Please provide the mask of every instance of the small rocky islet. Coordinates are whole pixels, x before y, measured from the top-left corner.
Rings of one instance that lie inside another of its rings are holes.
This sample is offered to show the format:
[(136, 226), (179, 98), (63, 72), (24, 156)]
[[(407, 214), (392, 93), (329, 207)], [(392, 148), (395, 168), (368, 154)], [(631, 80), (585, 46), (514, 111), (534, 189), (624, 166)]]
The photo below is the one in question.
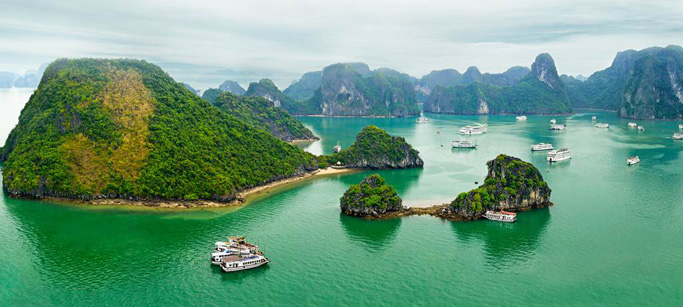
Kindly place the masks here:
[(487, 162), (488, 172), (484, 184), (468, 192), (461, 193), (450, 203), (424, 208), (411, 208), (402, 206), (402, 201), (393, 188), (389, 185), (377, 174), (373, 174), (365, 178), (360, 184), (351, 186), (344, 194), (340, 201), (340, 207), (343, 214), (370, 219), (385, 219), (417, 215), (429, 215), (455, 221), (468, 221), (481, 219), (487, 210), (497, 211), (503, 210), (516, 212), (551, 206), (550, 198), (551, 190), (536, 167), (530, 163), (508, 155), (502, 154)]

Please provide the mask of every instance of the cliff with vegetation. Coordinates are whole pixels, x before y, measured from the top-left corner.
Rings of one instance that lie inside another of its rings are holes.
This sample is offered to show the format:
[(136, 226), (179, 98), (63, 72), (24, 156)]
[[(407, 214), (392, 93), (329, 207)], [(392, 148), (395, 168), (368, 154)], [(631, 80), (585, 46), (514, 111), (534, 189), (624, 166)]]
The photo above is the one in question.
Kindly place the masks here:
[(362, 63), (339, 63), (323, 68), (320, 86), (309, 100), (302, 102), (303, 107), (298, 110), (287, 110), (294, 114), (311, 114), (331, 116), (394, 116), (398, 117), (419, 115), (419, 111), (413, 86), (413, 82), (408, 76), (389, 69), (379, 69), (372, 72), (367, 65)]
[[(535, 60), (529, 73), (523, 78), (508, 86), (501, 86), (488, 84), (477, 81), (481, 79), (478, 74), (471, 69), (466, 73), (469, 85), (465, 86), (435, 87), (425, 102), (423, 108), (425, 112), (457, 114), (563, 114), (572, 112), (572, 106), (570, 102), (564, 85), (557, 73), (554, 62), (551, 56), (547, 54), (540, 54)], [(508, 75), (517, 77), (523, 73), (523, 68), (512, 70)], [(512, 81), (512, 77), (504, 77)]]
[(380, 217), (389, 213), (395, 212), (399, 212), (403, 210), (402, 201), (392, 186), (386, 184), (384, 179), (379, 174), (374, 174), (367, 177), (357, 185), (351, 185), (340, 199), (340, 207), (343, 214), (361, 217)]
[(338, 161), (350, 168), (368, 168), (375, 169), (398, 168), (408, 168), (421, 167), (425, 164), (419, 156), (419, 152), (416, 150), (401, 137), (391, 136), (385, 131), (375, 126), (367, 126), (357, 135), (356, 140), (350, 147), (338, 153), (331, 155), (328, 160), (330, 163), (334, 164)]
[(315, 157), (272, 136), (269, 132), (248, 123), (249, 119), (240, 119), (240, 113), (232, 115), (213, 106), (187, 90), (157, 66), (144, 61), (130, 60), (63, 59), (54, 62), (47, 68), (40, 84), (22, 111), (18, 124), (11, 132), (3, 148), (4, 167), (3, 186), (12, 196), (53, 197), (86, 199), (101, 198), (203, 200), (231, 201), (241, 190), (315, 170), (317, 165)]
[(282, 93), (270, 79), (262, 79), (258, 82), (252, 82), (243, 96), (253, 96), (262, 97), (270, 101), (277, 107), (281, 107), (291, 114), (297, 115), (308, 114), (317, 114), (321, 111), (316, 107), (294, 99)]
[(619, 116), (638, 119), (683, 119), (683, 48), (673, 45), (665, 48), (653, 47), (641, 50), (628, 50), (619, 52), (609, 67), (590, 76), (585, 82), (567, 77), (568, 93), (575, 107), (601, 109), (617, 111)]
[(469, 220), (479, 219), (488, 210), (496, 210), (518, 211), (544, 207), (550, 205), (551, 190), (536, 167), (517, 158), (501, 154), (493, 160), (487, 162), (488, 172), (484, 184), (473, 190), (460, 194), (441, 214), (447, 216), (454, 216)]
[(288, 87), (283, 91), (284, 94), (296, 100), (300, 101), (304, 101), (310, 99), (314, 94), (316, 90), (320, 88), (322, 81), (322, 71), (316, 71), (314, 72), (309, 72), (304, 74), (299, 80), (294, 82)]
[(275, 106), (271, 101), (261, 97), (255, 97), (237, 96), (228, 92), (223, 92), (214, 99), (213, 105), (219, 108), (255, 127), (259, 128), (263, 128), (279, 139), (288, 142), (302, 140), (313, 140), (317, 139), (310, 130), (305, 127), (295, 118), (284, 110)]

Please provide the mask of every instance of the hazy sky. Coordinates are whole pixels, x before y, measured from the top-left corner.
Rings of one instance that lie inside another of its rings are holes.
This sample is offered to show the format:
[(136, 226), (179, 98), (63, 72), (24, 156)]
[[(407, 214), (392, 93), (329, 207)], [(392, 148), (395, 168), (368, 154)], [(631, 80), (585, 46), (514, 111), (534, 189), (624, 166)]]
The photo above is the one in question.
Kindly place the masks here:
[(434, 69), (455, 68), (462, 71), (473, 64), (485, 72), (500, 72), (513, 65), (529, 66), (538, 53), (549, 52), (554, 58), (560, 73), (588, 75), (609, 66), (617, 51), (673, 44), (683, 45), (683, 1), (638, 1), (560, 0), (524, 1), (500, 0), (389, 1), (355, 0), (333, 1), (322, 0), (306, 1), (211, 1), (47, 0), (0, 0), (0, 70), (19, 71), (37, 68), (40, 64), (61, 57), (124, 57), (145, 59), (161, 65), (175, 78), (201, 88), (218, 85), (219, 80), (233, 79), (245, 85), (262, 77), (270, 77), (282, 88), (305, 72), (319, 69), (331, 63), (353, 61), (367, 62), (372, 68), (390, 67), (419, 77)]

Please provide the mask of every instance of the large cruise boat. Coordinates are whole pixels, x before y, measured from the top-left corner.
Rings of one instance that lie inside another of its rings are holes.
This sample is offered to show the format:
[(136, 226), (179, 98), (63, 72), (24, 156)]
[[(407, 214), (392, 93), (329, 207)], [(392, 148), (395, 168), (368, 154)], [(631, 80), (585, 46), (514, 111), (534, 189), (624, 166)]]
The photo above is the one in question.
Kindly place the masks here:
[(594, 126), (597, 128), (609, 128), (609, 124), (605, 123), (598, 123)]
[(550, 126), (549, 130), (563, 130), (567, 127), (563, 124), (554, 124)]
[(227, 242), (220, 241), (216, 242), (214, 250), (211, 255), (211, 263), (215, 265), (220, 265), (221, 261), (225, 258), (230, 256), (241, 255), (250, 255), (257, 254), (259, 251), (258, 246), (252, 244), (245, 241), (244, 237), (240, 237), (230, 236)]
[(538, 143), (540, 144), (535, 144), (531, 146), (531, 150), (534, 151), (538, 151), (553, 150), (554, 148), (552, 144), (546, 143)]
[(233, 272), (251, 269), (256, 268), (269, 263), (271, 261), (260, 252), (254, 255), (249, 255), (245, 257), (239, 256), (229, 256), (222, 259), (220, 265), (221, 269), (226, 272)]
[(572, 158), (570, 150), (566, 148), (564, 148), (557, 150), (553, 150), (547, 153), (547, 161), (552, 163), (553, 162), (557, 162), (567, 160)]
[(490, 220), (495, 221), (503, 222), (507, 222), (511, 223), (516, 221), (516, 213), (512, 212), (501, 211), (499, 212), (492, 211), (488, 210), (484, 215), (484, 217)]
[(452, 148), (472, 148), (472, 149), (477, 147), (477, 145), (469, 141), (452, 141)]
[(481, 134), (487, 131), (487, 125), (479, 125), (475, 126), (468, 126), (462, 127), (459, 131), (460, 134)]

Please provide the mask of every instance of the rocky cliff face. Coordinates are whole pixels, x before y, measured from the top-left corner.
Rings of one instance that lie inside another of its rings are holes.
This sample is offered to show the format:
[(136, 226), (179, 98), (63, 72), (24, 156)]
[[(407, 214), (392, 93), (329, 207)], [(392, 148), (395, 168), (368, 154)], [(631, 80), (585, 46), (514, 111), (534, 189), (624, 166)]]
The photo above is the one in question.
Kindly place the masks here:
[(282, 93), (270, 79), (263, 79), (258, 82), (251, 82), (247, 90), (244, 94), (244, 96), (253, 96), (262, 97), (273, 103), (275, 107), (280, 107), (286, 110), (289, 114), (299, 115), (320, 114), (319, 107), (296, 100)]
[(341, 63), (326, 67), (323, 71), (321, 86), (307, 103), (319, 109), (321, 114), (331, 116), (410, 116), (419, 114), (415, 93), (411, 80), (402, 75), (393, 74), (386, 74), (381, 71), (372, 72), (367, 65), (355, 63), (351, 64)]
[(462, 78), (471, 84), (466, 86), (462, 85), (443, 87), (438, 86), (432, 90), (423, 107), (424, 112), (459, 114), (562, 114), (571, 112), (572, 107), (563, 84), (558, 75), (552, 59), (549, 54), (541, 54), (536, 58), (529, 73), (519, 81), (512, 78), (524, 72), (525, 68), (521, 67), (509, 70), (506, 74), (482, 74), (474, 67), (470, 67)]
[(226, 80), (226, 81), (222, 83), (218, 88), (222, 91), (226, 91), (236, 95), (244, 95), (246, 91), (237, 82), (230, 80)]
[(403, 210), (402, 201), (392, 186), (386, 185), (385, 180), (376, 173), (367, 177), (358, 185), (352, 185), (344, 194), (340, 200), (340, 206), (342, 213), (352, 216), (365, 217), (378, 217), (393, 212), (397, 212)]
[(683, 119), (683, 48), (676, 46), (670, 46), (636, 60), (629, 72), (623, 94), (623, 101), (619, 116), (638, 119), (674, 119), (679, 120)]
[(478, 188), (466, 193), (461, 193), (446, 210), (450, 213), (469, 220), (478, 219), (488, 210), (498, 210), (517, 211), (543, 207), (551, 205), (550, 200), (551, 191), (541, 174), (531, 163), (525, 162), (517, 158), (501, 154), (493, 160), (487, 162), (488, 173), (484, 183)]
[(392, 136), (385, 131), (375, 126), (367, 126), (358, 134), (355, 142), (349, 148), (331, 156), (331, 162), (335, 163), (339, 161), (351, 168), (368, 168), (375, 169), (398, 168), (408, 168), (421, 167), (425, 164), (419, 156), (419, 152), (406, 142), (404, 138)]

